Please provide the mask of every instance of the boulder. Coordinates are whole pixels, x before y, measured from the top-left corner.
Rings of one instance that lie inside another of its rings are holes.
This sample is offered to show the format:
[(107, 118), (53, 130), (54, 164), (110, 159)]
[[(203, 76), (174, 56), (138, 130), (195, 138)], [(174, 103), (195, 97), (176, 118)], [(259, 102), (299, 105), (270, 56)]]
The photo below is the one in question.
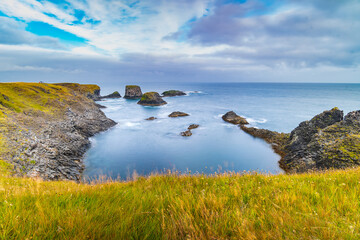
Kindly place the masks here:
[(176, 112), (172, 112), (172, 113), (167, 116), (173, 118), (180, 117), (189, 116), (189, 114), (183, 112), (175, 111)]
[(136, 85), (127, 85), (125, 90), (125, 94), (124, 98), (129, 99), (140, 99), (142, 96), (142, 92), (140, 87)]
[(144, 119), (149, 121), (157, 119), (157, 118), (152, 116), (153, 117), (151, 117)]
[(118, 91), (116, 91), (111, 94), (105, 96), (101, 96), (100, 99), (106, 99), (109, 98), (107, 99), (111, 98), (109, 99), (121, 98), (121, 96)]
[(187, 131), (181, 132), (181, 136), (188, 137), (192, 135), (192, 132), (189, 130), (185, 130)]
[(138, 104), (145, 106), (158, 106), (163, 105), (168, 103), (162, 99), (160, 95), (156, 92), (148, 92), (144, 94), (143, 94)]
[(188, 128), (188, 130), (190, 130), (198, 128), (200, 126), (197, 124), (191, 124)]
[(178, 90), (169, 90), (162, 93), (163, 98), (164, 97), (168, 97), (181, 96), (186, 95), (187, 94), (183, 92)]
[(237, 115), (235, 112), (231, 111), (228, 112), (224, 115), (222, 117), (223, 120), (230, 123), (237, 125), (241, 124), (242, 125), (249, 124), (246, 119), (242, 117)]

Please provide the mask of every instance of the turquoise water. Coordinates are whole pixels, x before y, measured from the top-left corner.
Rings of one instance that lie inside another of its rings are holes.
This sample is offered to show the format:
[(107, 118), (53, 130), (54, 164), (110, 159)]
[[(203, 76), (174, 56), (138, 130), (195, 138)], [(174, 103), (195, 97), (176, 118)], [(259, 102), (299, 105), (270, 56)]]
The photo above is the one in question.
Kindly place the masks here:
[[(92, 138), (92, 147), (87, 153), (85, 160), (86, 169), (85, 176), (93, 178), (104, 174), (109, 177), (125, 179), (130, 177), (135, 172), (140, 175), (147, 175), (154, 172), (162, 172), (168, 169), (184, 172), (190, 171), (194, 173), (212, 173), (222, 171), (239, 171), (250, 170), (270, 172), (275, 174), (281, 172), (278, 164), (279, 156), (274, 153), (269, 145), (244, 133), (236, 126), (224, 122), (220, 116), (231, 110), (248, 119), (252, 126), (285, 132), (289, 132), (302, 121), (307, 120), (326, 109), (330, 109), (336, 106), (347, 112), (360, 109), (360, 84), (292, 84), (270, 83), (228, 83), (168, 84), (155, 83), (141, 85), (143, 92), (150, 91), (162, 92), (171, 89), (184, 90), (189, 95), (170, 98), (164, 98), (169, 104), (158, 107), (146, 107), (138, 105), (137, 101), (121, 99), (107, 100), (99, 103), (108, 107), (104, 111), (108, 117), (118, 122), (117, 126)], [(192, 130), (193, 135), (187, 138), (180, 136), (180, 132), (185, 131), (188, 126), (193, 123), (200, 124), (200, 128)], [(104, 95), (116, 90), (123, 94), (125, 84), (120, 86), (102, 86), (102, 91)], [(188, 113), (189, 117), (177, 118), (173, 119), (166, 116), (174, 111), (182, 111)], [(152, 116), (157, 117), (155, 121), (145, 121), (144, 119)]]

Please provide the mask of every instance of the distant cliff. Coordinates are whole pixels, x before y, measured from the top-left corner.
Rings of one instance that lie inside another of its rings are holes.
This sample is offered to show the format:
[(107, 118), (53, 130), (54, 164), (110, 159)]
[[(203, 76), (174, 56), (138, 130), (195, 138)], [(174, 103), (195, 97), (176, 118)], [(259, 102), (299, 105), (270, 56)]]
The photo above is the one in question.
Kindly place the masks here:
[(49, 180), (68, 179), (78, 181), (84, 169), (83, 160), (83, 155), (90, 145), (88, 138), (115, 125), (114, 121), (106, 117), (93, 100), (98, 100), (100, 96), (100, 88), (96, 85), (84, 85), (72, 83), (49, 84), (39, 83), (0, 83), (0, 159), (11, 164), (15, 175), (23, 176), (38, 177)]

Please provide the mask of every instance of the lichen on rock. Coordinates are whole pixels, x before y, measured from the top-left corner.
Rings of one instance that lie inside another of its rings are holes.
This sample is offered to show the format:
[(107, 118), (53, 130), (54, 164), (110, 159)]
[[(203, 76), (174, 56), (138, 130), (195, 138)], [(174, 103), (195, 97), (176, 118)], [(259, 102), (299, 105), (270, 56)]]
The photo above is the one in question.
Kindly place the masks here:
[(146, 92), (148, 93), (144, 93), (139, 102), (137, 103), (144, 106), (160, 106), (168, 103), (162, 99), (160, 95), (156, 92)]

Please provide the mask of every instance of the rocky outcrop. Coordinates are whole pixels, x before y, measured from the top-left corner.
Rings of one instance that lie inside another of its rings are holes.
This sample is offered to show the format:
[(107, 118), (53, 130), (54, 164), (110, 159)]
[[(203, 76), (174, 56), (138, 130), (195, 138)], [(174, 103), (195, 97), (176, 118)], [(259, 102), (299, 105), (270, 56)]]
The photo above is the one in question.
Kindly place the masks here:
[(136, 85), (127, 85), (125, 89), (125, 94), (124, 98), (129, 99), (140, 99), (142, 96), (142, 92), (140, 87)]
[(112, 99), (121, 98), (121, 96), (119, 92), (117, 91), (114, 92), (110, 94), (105, 96), (101, 96), (100, 99)]
[(181, 96), (186, 95), (187, 94), (183, 92), (178, 90), (169, 90), (162, 93), (163, 98), (164, 97), (168, 97)]
[(360, 165), (360, 111), (351, 112), (343, 118), (343, 112), (337, 108), (333, 108), (332, 110), (326, 111), (316, 116), (309, 121), (304, 121), (289, 134), (281, 134), (267, 130), (254, 130), (244, 127), (242, 129), (253, 136), (265, 139), (267, 142), (278, 145), (275, 149), (277, 149), (281, 155), (280, 165), (286, 172), (305, 172), (309, 170), (321, 170), (333, 168), (346, 168)]
[(151, 116), (153, 117), (146, 118), (145, 120), (149, 121), (156, 120), (158, 118)]
[(189, 116), (189, 114), (182, 112), (178, 111), (174, 111), (176, 112), (173, 112), (167, 116), (173, 118), (179, 117), (182, 117)]
[(188, 130), (190, 130), (198, 128), (200, 126), (197, 124), (191, 124), (188, 128)]
[[(6, 113), (6, 122), (3, 123), (7, 128), (0, 128), (0, 133), (2, 141), (6, 147), (0, 153), (2, 159), (13, 165), (13, 174), (20, 176), (39, 177), (48, 180), (56, 180), (65, 179), (79, 181), (84, 168), (83, 159), (84, 154), (90, 145), (89, 137), (95, 134), (108, 129), (116, 124), (115, 122), (105, 116), (93, 100), (87, 98), (87, 94), (97, 88), (91, 85), (67, 84), (43, 84), (41, 85), (33, 83), (8, 83), (1, 86), (2, 90), (9, 98), (9, 104), (6, 106), (0, 106), (1, 112)], [(37, 93), (35, 98), (33, 93), (38, 86), (47, 91), (42, 93)], [(19, 106), (13, 98), (21, 99), (24, 102)], [(13, 110), (15, 108), (22, 110), (18, 112)], [(0, 122), (4, 119), (0, 117)]]
[(160, 95), (156, 92), (148, 92), (144, 94), (143, 95), (138, 103), (139, 104), (145, 106), (159, 106), (167, 104), (167, 102), (162, 99)]
[(230, 123), (237, 125), (241, 124), (242, 125), (249, 124), (246, 119), (242, 117), (237, 115), (235, 112), (231, 111), (228, 112), (224, 115), (222, 117), (223, 120)]

